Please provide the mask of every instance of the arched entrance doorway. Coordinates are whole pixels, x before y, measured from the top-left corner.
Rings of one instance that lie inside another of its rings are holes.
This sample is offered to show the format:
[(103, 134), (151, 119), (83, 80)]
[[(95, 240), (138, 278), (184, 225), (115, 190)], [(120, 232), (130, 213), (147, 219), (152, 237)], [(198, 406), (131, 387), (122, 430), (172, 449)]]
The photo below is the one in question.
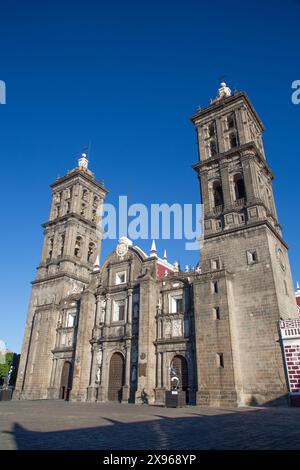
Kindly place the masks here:
[(189, 388), (188, 371), (188, 367), (186, 359), (182, 356), (180, 355), (176, 355), (173, 359), (171, 364), (171, 368), (175, 370), (176, 374), (179, 379), (179, 389), (185, 392), (186, 394), (186, 402), (188, 405), (189, 401)]
[(109, 374), (108, 397), (108, 401), (117, 401), (122, 402), (122, 388), (125, 382), (125, 367), (124, 358), (121, 353), (116, 352), (112, 356), (110, 362)]
[(67, 361), (66, 361), (63, 366), (61, 377), (60, 392), (60, 399), (67, 400), (69, 400), (69, 397), (72, 386), (72, 366), (71, 362)]

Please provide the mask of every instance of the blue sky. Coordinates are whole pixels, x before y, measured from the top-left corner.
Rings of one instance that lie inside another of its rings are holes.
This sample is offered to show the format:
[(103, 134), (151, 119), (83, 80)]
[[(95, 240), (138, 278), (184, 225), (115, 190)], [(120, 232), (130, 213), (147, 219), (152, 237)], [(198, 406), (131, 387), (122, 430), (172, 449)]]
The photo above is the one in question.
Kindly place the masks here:
[[(299, 60), (299, 26), (300, 2), (295, 0), (279, 1), (165, 1), (81, 1), (39, 2), (5, 1), (1, 6), (0, 50), (0, 79), (7, 83), (7, 104), (0, 106), (0, 153), (2, 161), (1, 196), (2, 203), (1, 256), (1, 310), (0, 335), (15, 352), (20, 350), (30, 292), (30, 284), (40, 259), (42, 240), (41, 224), (48, 219), (50, 204), (50, 183), (75, 166), (82, 147), (91, 140), (92, 147), (90, 167), (109, 189), (108, 202), (115, 204), (119, 195), (129, 194), (130, 202), (166, 202), (199, 203), (199, 190), (197, 178), (191, 166), (197, 159), (195, 132), (189, 118), (198, 105), (205, 106), (216, 94), (220, 76), (224, 74), (229, 87), (247, 92), (266, 126), (264, 141), (268, 161), (276, 176), (274, 187), (279, 218), (284, 230), (284, 237), (290, 247), (290, 257), (294, 280), (300, 279), (299, 225), (299, 135), (300, 107), (291, 103), (291, 81), (300, 79)], [(161, 241), (157, 244), (160, 254), (167, 248), (170, 260), (180, 259), (182, 265), (197, 263), (198, 253), (184, 251), (184, 241)], [(103, 258), (113, 247), (113, 242), (108, 241), (103, 244)], [(142, 241), (140, 245), (145, 251), (150, 251), (150, 241)]]

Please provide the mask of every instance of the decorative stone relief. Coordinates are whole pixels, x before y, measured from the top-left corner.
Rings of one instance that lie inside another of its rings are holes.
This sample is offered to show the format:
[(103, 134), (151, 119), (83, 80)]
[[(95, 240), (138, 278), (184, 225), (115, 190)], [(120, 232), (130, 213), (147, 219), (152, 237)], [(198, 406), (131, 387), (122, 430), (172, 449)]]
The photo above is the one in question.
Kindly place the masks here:
[(164, 336), (166, 337), (170, 337), (171, 335), (171, 322), (170, 320), (166, 320), (164, 324)]
[(175, 337), (182, 336), (182, 323), (181, 319), (174, 319), (172, 322), (172, 336)]

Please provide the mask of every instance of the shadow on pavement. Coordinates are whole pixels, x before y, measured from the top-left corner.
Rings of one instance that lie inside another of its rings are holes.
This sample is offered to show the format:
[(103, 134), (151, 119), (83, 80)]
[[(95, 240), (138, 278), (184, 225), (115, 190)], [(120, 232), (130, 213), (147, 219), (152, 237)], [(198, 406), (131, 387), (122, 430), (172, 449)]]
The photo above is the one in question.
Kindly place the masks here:
[[(198, 414), (190, 417), (177, 417), (173, 418), (158, 416), (148, 421), (125, 423), (108, 418), (104, 418), (106, 422), (96, 427), (92, 427), (46, 432), (30, 431), (16, 422), (11, 433), (14, 437), (17, 449), (24, 450), (56, 450), (60, 449), (71, 450), (115, 450), (119, 449), (126, 450), (151, 449), (160, 450), (176, 450), (253, 449), (300, 449), (300, 423), (291, 430), (291, 421), (267, 412), (264, 408), (248, 412), (233, 412), (210, 416)], [(98, 419), (103, 421), (103, 416)]]

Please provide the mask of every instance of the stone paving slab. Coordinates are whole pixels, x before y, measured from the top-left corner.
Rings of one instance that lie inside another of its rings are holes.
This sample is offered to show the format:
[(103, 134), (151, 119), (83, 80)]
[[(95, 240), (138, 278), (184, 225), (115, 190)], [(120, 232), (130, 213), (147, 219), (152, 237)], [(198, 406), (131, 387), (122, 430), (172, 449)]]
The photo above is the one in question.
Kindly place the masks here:
[(91, 403), (78, 403), (58, 401), (13, 401), (11, 402), (0, 402), (0, 449), (43, 450), (61, 449), (84, 450), (88, 449), (103, 450), (117, 449), (128, 450), (143, 449), (164, 450), (261, 449), (285, 449), (289, 450), (300, 449), (300, 408), (249, 408), (227, 409), (200, 407), (196, 406), (179, 409), (170, 409), (154, 406), (107, 403), (103, 404)]

